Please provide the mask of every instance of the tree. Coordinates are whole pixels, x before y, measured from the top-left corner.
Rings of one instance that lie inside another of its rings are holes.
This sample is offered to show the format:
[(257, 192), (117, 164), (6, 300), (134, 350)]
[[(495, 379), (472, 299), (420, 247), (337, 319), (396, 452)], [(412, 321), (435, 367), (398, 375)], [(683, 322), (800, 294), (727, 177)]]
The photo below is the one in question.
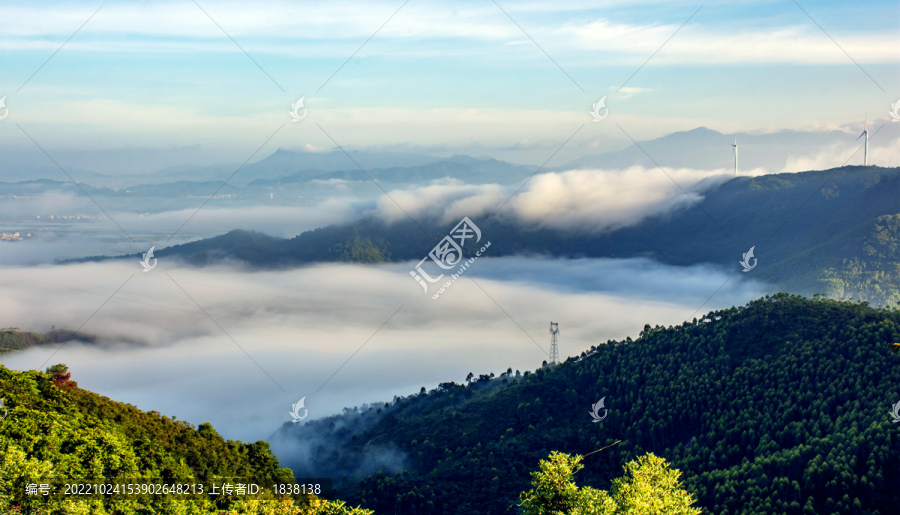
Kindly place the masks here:
[(521, 505), (526, 515), (601, 515), (614, 513), (614, 505), (606, 492), (587, 487), (579, 488), (574, 484), (573, 475), (584, 467), (580, 462), (584, 458), (579, 455), (573, 456), (552, 450), (548, 460), (540, 460), (540, 471), (531, 473), (533, 489), (520, 493)]
[(573, 479), (574, 474), (583, 468), (581, 455), (572, 456), (553, 450), (547, 460), (540, 460), (540, 471), (531, 473), (533, 489), (519, 495), (526, 515), (699, 515), (702, 509), (690, 507), (694, 501), (693, 497), (683, 489), (679, 481), (680, 471), (669, 468), (665, 460), (650, 453), (626, 464), (624, 468), (625, 475), (614, 480), (610, 493), (589, 487), (578, 488)]
[(67, 391), (77, 387), (78, 383), (70, 380), (71, 375), (66, 364), (56, 364), (46, 369), (47, 374), (51, 375), (51, 381), (59, 388)]
[(625, 475), (614, 480), (611, 490), (611, 496), (617, 507), (616, 514), (641, 515), (647, 514), (686, 515), (699, 515), (702, 509), (690, 507), (694, 502), (693, 496), (684, 490), (679, 480), (681, 474), (679, 470), (670, 468), (664, 459), (650, 453), (624, 465)]
[(0, 420), (0, 514), (48, 514), (133, 515), (146, 513), (184, 515), (372, 515), (370, 510), (335, 501), (314, 498), (278, 498), (264, 493), (259, 499), (180, 498), (169, 496), (155, 496), (142, 500), (123, 493), (86, 497), (27, 495), (26, 485), (46, 483), (49, 478), (70, 482), (89, 477), (113, 483), (126, 478), (135, 483), (151, 483), (165, 477), (174, 483), (210, 484), (224, 478), (244, 478), (258, 485), (289, 484), (295, 481), (290, 469), (283, 469), (265, 441), (248, 444), (221, 438), (210, 424), (203, 424), (197, 429), (169, 418), (152, 415), (82, 389), (62, 393), (51, 386), (51, 381), (70, 384), (66, 365), (54, 365), (42, 373), (35, 371), (17, 372), (0, 365), (0, 392), (16, 409), (15, 424)]

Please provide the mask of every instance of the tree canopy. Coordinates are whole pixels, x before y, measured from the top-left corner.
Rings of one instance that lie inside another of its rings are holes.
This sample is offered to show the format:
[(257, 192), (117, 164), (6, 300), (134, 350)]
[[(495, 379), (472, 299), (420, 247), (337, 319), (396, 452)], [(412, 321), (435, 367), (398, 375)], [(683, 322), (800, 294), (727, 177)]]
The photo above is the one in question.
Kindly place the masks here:
[(614, 480), (610, 492), (588, 487), (577, 487), (574, 480), (574, 474), (583, 469), (582, 456), (551, 451), (548, 459), (539, 461), (540, 470), (531, 474), (533, 488), (520, 494), (525, 515), (699, 515), (702, 510), (691, 506), (694, 502), (693, 496), (684, 490), (679, 480), (680, 472), (669, 467), (665, 460), (650, 453), (626, 464), (623, 476)]
[(246, 444), (221, 438), (209, 423), (197, 427), (152, 412), (148, 413), (79, 388), (65, 364), (50, 366), (44, 374), (36, 371), (14, 372), (0, 364), (0, 384), (6, 415), (0, 422), (0, 513), (112, 515), (164, 514), (343, 515), (369, 515), (372, 511), (348, 507), (344, 502), (302, 497), (267, 498), (250, 500), (224, 495), (198, 500), (159, 496), (147, 501), (134, 497), (91, 497), (78, 500), (26, 495), (26, 485), (46, 483), (53, 479), (59, 480), (142, 483), (161, 481), (171, 484), (219, 481), (234, 478), (245, 478), (258, 484), (293, 483), (294, 477), (290, 470), (281, 467), (265, 442)]

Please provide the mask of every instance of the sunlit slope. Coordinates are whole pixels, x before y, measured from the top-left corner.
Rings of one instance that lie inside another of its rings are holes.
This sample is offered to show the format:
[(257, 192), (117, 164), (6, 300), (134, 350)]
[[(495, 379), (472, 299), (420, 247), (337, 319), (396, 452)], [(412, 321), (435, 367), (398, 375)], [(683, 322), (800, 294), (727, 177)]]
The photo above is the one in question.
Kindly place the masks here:
[[(229, 481), (260, 484), (293, 483), (292, 471), (280, 467), (265, 441), (248, 444), (222, 439), (208, 423), (197, 427), (152, 412), (148, 413), (79, 388), (66, 374), (52, 375), (33, 371), (15, 372), (0, 365), (0, 395), (3, 399), (0, 423), (0, 513), (157, 514), (218, 514), (319, 515), (325, 512), (306, 505), (306, 499), (244, 500), (227, 495), (209, 496), (200, 500), (183, 500), (161, 495), (147, 500), (131, 497), (90, 498), (71, 496), (64, 500), (26, 494), (26, 485), (45, 483), (51, 478), (114, 484), (146, 484), (159, 481), (169, 484), (191, 484)], [(366, 513), (331, 505), (327, 514), (362, 515)]]

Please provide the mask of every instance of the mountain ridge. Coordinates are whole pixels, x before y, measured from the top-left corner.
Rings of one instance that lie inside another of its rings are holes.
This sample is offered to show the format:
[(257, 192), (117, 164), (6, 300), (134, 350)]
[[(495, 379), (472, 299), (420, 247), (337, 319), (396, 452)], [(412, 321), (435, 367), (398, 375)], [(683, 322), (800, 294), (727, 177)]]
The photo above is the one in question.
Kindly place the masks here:
[[(731, 169), (733, 165), (732, 138), (737, 137), (741, 149), (740, 160), (741, 168), (747, 170), (762, 168), (776, 173), (784, 169), (789, 159), (814, 155), (834, 144), (854, 144), (855, 136), (842, 130), (820, 131), (783, 130), (778, 132), (759, 134), (744, 133), (726, 134), (703, 126), (633, 143), (619, 150), (585, 155), (559, 166), (545, 167), (546, 171), (562, 171), (577, 168), (597, 168), (620, 169), (636, 165), (655, 166), (643, 151), (649, 153), (660, 165), (673, 168), (685, 167), (704, 170)], [(234, 185), (243, 185), (257, 179), (272, 180), (313, 171), (332, 172), (343, 171), (356, 173), (357, 165), (368, 171), (377, 168), (401, 168), (422, 167), (443, 161), (447, 161), (471, 165), (473, 161), (491, 161), (496, 167), (522, 167), (536, 170), (537, 166), (503, 161), (488, 157), (473, 157), (460, 154), (443, 157), (414, 152), (394, 152), (375, 149), (347, 151), (351, 158), (338, 149), (315, 152), (292, 150), (280, 147), (271, 154), (243, 167), (239, 164), (189, 165), (167, 166), (151, 173), (111, 175), (66, 165), (69, 174), (80, 182), (91, 182), (96, 188), (126, 189), (132, 186), (189, 181), (223, 181), (239, 170)], [(17, 164), (13, 169), (2, 170), (4, 185), (39, 178), (66, 181), (57, 168), (40, 165)], [(900, 138), (900, 128), (888, 123), (880, 129), (881, 134), (875, 142)], [(306, 180), (315, 178), (307, 173)]]
[[(527, 254), (570, 258), (587, 257), (650, 257), (662, 263), (678, 266), (711, 263), (736, 268), (741, 254), (754, 246), (764, 281), (769, 280), (802, 294), (824, 293), (838, 297), (851, 293), (864, 294), (867, 301), (880, 304), (900, 302), (900, 235), (891, 229), (896, 226), (895, 215), (900, 215), (900, 198), (892, 194), (900, 189), (900, 168), (844, 167), (830, 170), (732, 179), (706, 191), (698, 206), (649, 217), (634, 225), (599, 233), (531, 226), (490, 216), (473, 220), (493, 242), (491, 257)], [(177, 257), (192, 265), (201, 266), (230, 258), (252, 267), (283, 268), (317, 262), (346, 261), (364, 263), (417, 260), (426, 255), (439, 237), (426, 237), (420, 228), (407, 221), (387, 225), (375, 219), (364, 219), (353, 224), (322, 227), (285, 240), (258, 233), (241, 231), (156, 250), (159, 258)], [(431, 220), (418, 220), (430, 235), (440, 235), (453, 227)], [(816, 258), (801, 263), (796, 256), (815, 248)], [(73, 261), (112, 259), (102, 256)]]

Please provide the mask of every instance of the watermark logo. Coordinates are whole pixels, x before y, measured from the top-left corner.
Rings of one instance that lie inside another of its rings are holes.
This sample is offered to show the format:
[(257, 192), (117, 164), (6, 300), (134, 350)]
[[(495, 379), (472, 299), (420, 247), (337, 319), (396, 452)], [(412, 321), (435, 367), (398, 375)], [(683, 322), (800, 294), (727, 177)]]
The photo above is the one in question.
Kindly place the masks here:
[[(9, 112), (9, 110), (5, 105), (6, 96), (5, 96), (1, 98), (0, 99), (0, 107), (3, 111), (2, 115), (0, 115), (0, 120), (2, 120), (6, 118)], [(898, 105), (900, 105), (900, 102), (898, 102)]]
[[(305, 397), (303, 397), (296, 404), (292, 404), (292, 412), (289, 412), (293, 419), (292, 422), (295, 423), (300, 422), (305, 419), (308, 414), (308, 409), (304, 407)], [(299, 412), (302, 408), (304, 411), (302, 418), (299, 413)]]
[[(608, 413), (608, 409), (605, 409), (604, 402), (606, 397), (602, 397), (596, 404), (592, 404), (592, 411), (588, 413), (593, 419), (593, 423), (601, 422), (607, 417)], [(604, 414), (601, 418), (599, 415), (599, 412), (602, 408), (604, 410)]]
[(424, 263), (430, 258), (437, 266), (444, 270), (450, 270), (458, 266), (457, 270), (432, 298), (437, 299), (455, 280), (459, 278), (472, 263), (491, 245), (489, 241), (476, 252), (474, 257), (462, 263), (463, 248), (468, 240), (473, 240), (470, 244), (480, 242), (482, 236), (481, 231), (468, 217), (464, 217), (429, 253), (426, 257), (421, 260), (409, 274), (423, 287), (423, 292), (428, 293), (428, 285), (425, 281), (436, 283), (444, 277), (443, 273), (434, 278), (423, 269)]
[(892, 418), (894, 423), (900, 423), (900, 401), (896, 402), (898, 403), (892, 405), (892, 410), (893, 411), (889, 412)]
[[(609, 113), (608, 107), (606, 109), (605, 103), (606, 95), (596, 103), (592, 104), (594, 110), (590, 113), (594, 118), (593, 122), (597, 122), (601, 121), (607, 117)], [(605, 109), (604, 115), (600, 116), (599, 109)]]
[[(152, 246), (148, 252), (143, 254), (143, 258), (140, 262), (144, 269), (143, 272), (148, 272), (152, 270), (157, 264), (157, 259), (153, 256), (153, 252), (156, 246)], [(153, 263), (151, 266), (149, 263), (149, 259), (153, 258)]]
[(900, 101), (899, 99), (896, 103), (892, 104), (891, 109), (892, 107), (892, 111), (889, 112), (892, 118), (892, 122), (896, 122), (900, 121), (900, 113), (897, 112), (900, 111)]
[[(757, 260), (754, 256), (753, 252), (756, 246), (752, 246), (748, 252), (743, 254), (743, 258), (740, 264), (744, 267), (743, 272), (748, 272), (755, 268), (757, 264)], [(750, 265), (750, 259), (753, 259), (753, 263), (754, 264)]]
[[(305, 96), (300, 98), (297, 102), (292, 104), (292, 111), (288, 113), (293, 117), (292, 122), (297, 122), (301, 120), (306, 117), (307, 113), (307, 109), (304, 107), (303, 103)], [(298, 112), (302, 108), (303, 112), (302, 117)]]

